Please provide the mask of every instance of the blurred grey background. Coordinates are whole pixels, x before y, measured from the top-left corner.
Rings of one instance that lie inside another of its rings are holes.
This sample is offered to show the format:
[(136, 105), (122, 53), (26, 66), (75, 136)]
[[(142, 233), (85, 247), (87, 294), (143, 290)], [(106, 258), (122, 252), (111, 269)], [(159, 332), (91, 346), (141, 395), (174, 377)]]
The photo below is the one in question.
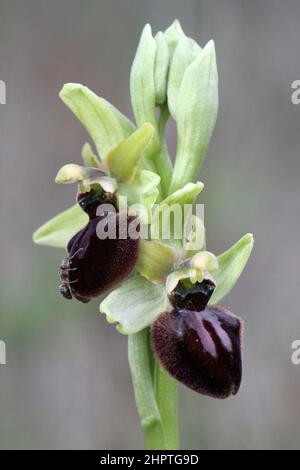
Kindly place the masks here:
[[(74, 198), (74, 187), (55, 187), (54, 180), (57, 170), (66, 162), (79, 162), (81, 146), (88, 139), (84, 129), (57, 96), (64, 82), (82, 82), (130, 116), (129, 70), (143, 25), (150, 21), (154, 31), (165, 28), (178, 17), (186, 33), (204, 45), (211, 37), (215, 40), (220, 81), (220, 110), (216, 128), (201, 177), (206, 186), (201, 201), (205, 203), (209, 250), (220, 253), (247, 232), (254, 232), (256, 243), (254, 253), (240, 281), (223, 303), (245, 319), (244, 378), (240, 392), (236, 397), (221, 401), (200, 396), (181, 388), (181, 416), (183, 449), (284, 449), (300, 447), (300, 367), (291, 364), (291, 341), (300, 338), (299, 279), (300, 107), (291, 103), (291, 82), (300, 78), (300, 2), (271, 0), (249, 2), (238, 0), (121, 0), (52, 0), (0, 0), (0, 78), (7, 84), (7, 105), (0, 105), (1, 193), (0, 336), (7, 344), (7, 366), (0, 366), (0, 448), (133, 449), (143, 445), (133, 398), (126, 354), (126, 340), (98, 314), (98, 301), (85, 305), (66, 301), (57, 294), (58, 266), (64, 252), (32, 245), (31, 233), (43, 222), (71, 204)], [(175, 133), (171, 126), (169, 133), (171, 150), (175, 148)]]

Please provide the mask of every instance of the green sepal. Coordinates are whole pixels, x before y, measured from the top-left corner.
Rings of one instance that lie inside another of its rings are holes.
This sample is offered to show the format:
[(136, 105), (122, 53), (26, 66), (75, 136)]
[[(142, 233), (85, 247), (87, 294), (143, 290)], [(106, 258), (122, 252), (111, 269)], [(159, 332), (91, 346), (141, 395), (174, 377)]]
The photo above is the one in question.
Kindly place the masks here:
[(100, 312), (106, 314), (108, 323), (118, 323), (117, 330), (123, 334), (133, 334), (138, 332), (150, 325), (158, 316), (161, 313), (166, 310), (169, 305), (164, 285), (158, 284), (153, 284), (144, 277), (139, 274), (125, 281), (121, 286), (120, 286), (110, 293), (100, 304)]
[(149, 123), (145, 123), (141, 127), (131, 134), (128, 138), (121, 141), (117, 144), (117, 146), (110, 150), (106, 156), (105, 161), (105, 165), (111, 175), (120, 183), (131, 183), (135, 176), (137, 169), (147, 147), (151, 141), (154, 133), (154, 127)]
[(128, 119), (106, 100), (98, 96), (86, 87), (80, 84), (69, 83), (63, 87), (59, 95), (65, 104), (69, 107), (84, 126), (92, 138), (96, 146), (100, 158), (103, 159), (107, 152), (121, 140), (128, 137), (134, 131), (135, 127)]
[(220, 302), (231, 290), (234, 286), (244, 269), (250, 256), (254, 242), (253, 235), (249, 233), (245, 235), (229, 249), (217, 257), (219, 264), (219, 268), (214, 274), (214, 278), (216, 282), (217, 286), (210, 300), (209, 304), (214, 304)]
[(65, 248), (72, 237), (88, 223), (88, 219), (87, 215), (77, 204), (52, 218), (33, 233), (33, 241), (37, 244), (60, 248)]

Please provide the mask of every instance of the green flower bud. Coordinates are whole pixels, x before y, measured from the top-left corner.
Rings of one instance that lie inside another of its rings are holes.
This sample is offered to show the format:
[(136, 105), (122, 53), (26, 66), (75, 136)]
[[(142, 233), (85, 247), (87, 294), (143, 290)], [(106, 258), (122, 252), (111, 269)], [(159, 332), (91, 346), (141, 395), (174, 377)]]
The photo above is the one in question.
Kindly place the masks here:
[(194, 61), (201, 51), (201, 47), (192, 39), (185, 36), (180, 39), (174, 52), (170, 67), (168, 82), (168, 104), (169, 110), (173, 118), (176, 120), (176, 110), (177, 100), (180, 88), (181, 83), (185, 72), (188, 66)]
[(176, 47), (180, 39), (185, 36), (180, 23), (178, 19), (176, 19), (164, 33), (167, 43), (169, 47), (170, 57), (171, 58)]
[(156, 132), (149, 148), (149, 153), (154, 153), (158, 151), (160, 147), (157, 130), (156, 113), (156, 108), (154, 70), (157, 47), (156, 42), (152, 35), (151, 27), (149, 24), (144, 27), (137, 50), (131, 69), (130, 84), (131, 100), (136, 121), (138, 126), (142, 126), (146, 122), (152, 124)]
[(158, 32), (155, 37), (156, 44), (157, 46), (157, 50), (155, 59), (154, 72), (156, 104), (162, 104), (166, 101), (167, 93), (167, 78), (169, 66), (169, 59), (170, 57), (168, 45), (164, 35), (162, 32)]
[(174, 170), (170, 187), (170, 192), (175, 191), (183, 185), (188, 182), (194, 181), (203, 162), (214, 127), (217, 115), (218, 107), (218, 79), (214, 44), (211, 40), (200, 53), (196, 59), (189, 65), (184, 74), (179, 91), (177, 101), (175, 113), (177, 124), (178, 141), (176, 158)]

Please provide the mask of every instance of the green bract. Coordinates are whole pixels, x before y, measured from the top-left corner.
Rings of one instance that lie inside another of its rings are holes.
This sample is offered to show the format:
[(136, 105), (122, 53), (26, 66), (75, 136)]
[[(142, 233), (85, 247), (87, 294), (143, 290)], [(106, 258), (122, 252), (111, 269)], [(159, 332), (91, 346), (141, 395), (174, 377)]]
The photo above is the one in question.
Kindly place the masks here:
[(140, 331), (151, 324), (154, 320), (161, 312), (166, 310), (168, 303), (164, 284), (154, 284), (142, 276), (138, 275), (125, 282), (106, 297), (100, 305), (100, 312), (106, 314), (107, 320), (111, 323), (118, 323), (117, 327), (118, 331), (124, 334), (132, 334)]
[(217, 303), (229, 293), (234, 286), (241, 274), (250, 256), (253, 247), (254, 241), (252, 234), (246, 234), (234, 245), (229, 249), (219, 256), (218, 255), (219, 269), (214, 274), (214, 278), (216, 282), (217, 286), (210, 300), (210, 304)]

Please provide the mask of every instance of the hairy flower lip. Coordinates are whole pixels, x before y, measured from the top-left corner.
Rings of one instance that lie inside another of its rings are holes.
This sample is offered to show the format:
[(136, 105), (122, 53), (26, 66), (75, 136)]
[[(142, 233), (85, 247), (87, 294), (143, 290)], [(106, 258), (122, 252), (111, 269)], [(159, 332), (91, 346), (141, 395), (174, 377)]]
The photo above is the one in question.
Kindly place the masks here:
[[(62, 284), (68, 286), (72, 296), (78, 300), (83, 302), (87, 302), (93, 298), (103, 294), (111, 289), (129, 275), (133, 269), (138, 257), (139, 247), (139, 238), (136, 239), (121, 237), (115, 239), (107, 238), (103, 240), (97, 236), (97, 225), (100, 219), (111, 217), (115, 218), (116, 225), (118, 228), (121, 213), (112, 214), (108, 214), (92, 218), (86, 226), (71, 239), (68, 245), (68, 257), (61, 263), (63, 264), (61, 275)], [(127, 219), (129, 223), (138, 218), (127, 215)], [(64, 294), (65, 291), (60, 286), (60, 292), (67, 298), (71, 297)]]
[(151, 343), (156, 356), (163, 367), (177, 380), (196, 392), (215, 398), (223, 399), (236, 394), (240, 386), (242, 374), (241, 347), (242, 323), (240, 319), (227, 310), (214, 305), (199, 312), (185, 309), (175, 309), (171, 312), (163, 312), (153, 324), (151, 330)]
[(153, 323), (151, 329), (151, 341), (154, 352), (162, 366), (177, 380), (196, 392), (216, 398), (224, 398), (236, 394), (240, 386), (242, 371), (241, 353), (242, 331), (242, 321), (228, 310), (217, 306), (206, 306), (214, 291), (215, 285), (209, 278), (199, 283), (192, 285), (190, 281), (180, 281), (169, 297), (173, 309), (162, 313)]
[[(73, 297), (82, 302), (86, 302), (110, 290), (123, 280), (131, 273), (138, 258), (139, 248), (139, 232), (140, 228), (138, 218), (127, 213), (117, 211), (115, 195), (104, 191), (100, 185), (94, 185), (89, 192), (78, 192), (77, 201), (82, 209), (89, 215), (89, 222), (85, 227), (74, 235), (67, 245), (68, 256), (62, 261), (60, 271), (61, 283), (59, 287), (60, 292), (67, 300)], [(100, 238), (97, 230), (100, 221), (103, 227), (112, 223), (116, 229), (116, 237), (112, 239), (109, 235), (105, 238)], [(133, 221), (137, 221), (137, 237), (133, 238), (129, 236), (130, 225)], [(112, 206), (113, 212), (109, 212), (105, 209), (107, 205)], [(99, 215), (99, 207), (104, 209)], [(125, 218), (127, 223), (123, 224)]]

